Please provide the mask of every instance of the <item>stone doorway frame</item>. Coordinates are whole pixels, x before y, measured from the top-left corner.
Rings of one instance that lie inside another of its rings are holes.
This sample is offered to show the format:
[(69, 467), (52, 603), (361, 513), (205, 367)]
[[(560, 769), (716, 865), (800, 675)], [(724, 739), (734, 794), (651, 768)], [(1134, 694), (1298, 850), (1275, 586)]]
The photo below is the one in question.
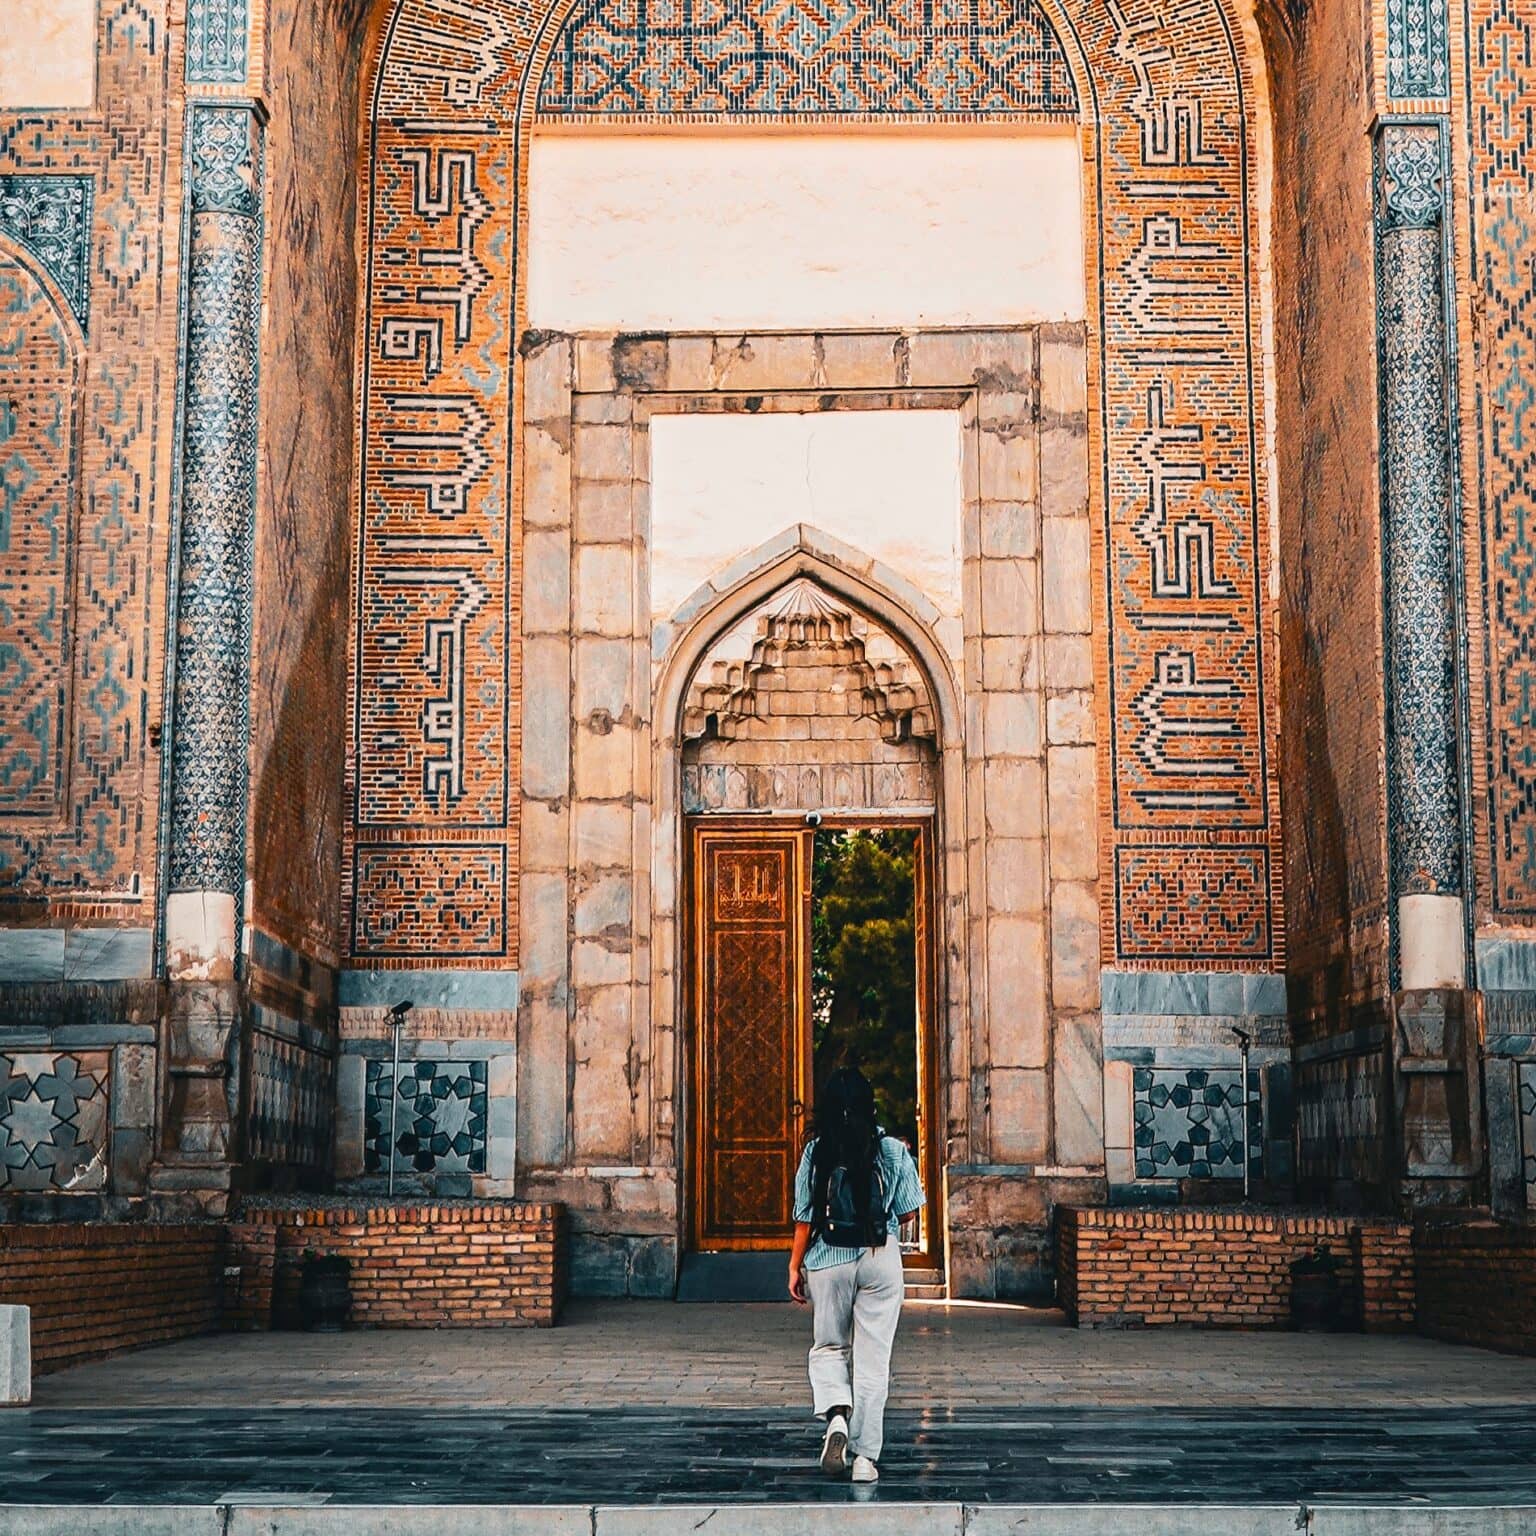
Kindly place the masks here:
[[(908, 587), (902, 578), (811, 528), (796, 524), (794, 544), (776, 539), (737, 561), (748, 573), (692, 611), (700, 593), (678, 613), (693, 613), (661, 663), (654, 698), (652, 885), (650, 918), (653, 1032), (671, 1036), (676, 1108), (681, 1112), (676, 1138), (682, 1245), (690, 1243), (692, 1127), (686, 1122), (693, 1103), (693, 1050), (688, 1013), (690, 963), (686, 879), (690, 871), (689, 828), (696, 818), (685, 815), (682, 802), (683, 712), (691, 683), (718, 639), (794, 582), (806, 579), (881, 628), (903, 645), (928, 687), (936, 719), (938, 796), (931, 816), (921, 818), (928, 828), (929, 995), (925, 1028), (935, 1080), (929, 1098), (929, 1164), (925, 1178), (940, 1178), (956, 1119), (954, 1054), (968, 1016), (966, 967), (953, 964), (955, 940), (966, 933), (967, 917), (963, 719), (948, 662), (933, 629), (943, 619), (914, 588), (899, 596), (884, 586)], [(943, 1261), (942, 1188), (930, 1191), (932, 1259)], [(914, 818), (894, 808), (881, 817), (871, 808), (870, 823), (908, 823)], [(928, 612), (921, 616), (910, 610), (920, 603)]]
[[(627, 1271), (601, 1283), (660, 1295), (682, 1245), (683, 990), (680, 726), (689, 679), (718, 636), (791, 581), (805, 576), (892, 633), (925, 671), (939, 724), (935, 902), (942, 1091), (936, 1140), (945, 1175), (945, 1265), (975, 1179), (1051, 1164), (1063, 1103), (1073, 1115), (1072, 1162), (1102, 1159), (1102, 1070), (1097, 1060), (1099, 915), (1093, 641), (1102, 583), (1088, 512), (1083, 326), (1071, 325), (937, 331), (644, 336), (528, 333), (525, 353), (524, 736), (522, 759), (522, 997), (519, 1022), (518, 1193), (567, 1202), (577, 1251)], [(815, 528), (794, 524), (726, 564), (667, 617), (652, 623), (649, 581), (651, 420), (659, 413), (938, 408), (958, 411), (961, 435), (960, 616), (943, 613), (904, 577)], [(1071, 1075), (1053, 1088), (1063, 1037)]]

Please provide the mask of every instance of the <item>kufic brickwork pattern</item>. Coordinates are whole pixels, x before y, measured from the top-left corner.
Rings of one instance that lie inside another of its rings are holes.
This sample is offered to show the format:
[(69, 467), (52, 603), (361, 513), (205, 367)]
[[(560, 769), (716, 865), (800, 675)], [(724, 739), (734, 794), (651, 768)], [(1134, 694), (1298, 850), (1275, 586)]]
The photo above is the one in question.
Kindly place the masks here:
[(1536, 393), (1530, 363), (1536, 352), (1536, 287), (1530, 276), (1536, 245), (1536, 19), (1521, 0), (1467, 0), (1467, 29), (1473, 277), (1486, 316), (1478, 334), (1483, 566), (1487, 583), (1485, 657), (1487, 855), (1490, 875), (1487, 904), (1499, 916), (1528, 920), (1536, 916), (1536, 643), (1536, 525), (1531, 498), (1536, 491)]
[(13, 900), (48, 899), (56, 915), (80, 910), (132, 920), (146, 912), (154, 887), (160, 762), (150, 729), (159, 720), (164, 638), (164, 568), (169, 482), (174, 303), (177, 260), (175, 219), (167, 217), (167, 187), (175, 162), (165, 134), (171, 48), (165, 0), (103, 0), (98, 12), (97, 106), (88, 111), (24, 117), (0, 112), (0, 185), (14, 191), (19, 178), (91, 178), (90, 220), (79, 219), (69, 269), (89, 273), (88, 312), (79, 318), (90, 342), (83, 369), (74, 556), (67, 764), (57, 814), (0, 823), (0, 885)]
[[(1274, 755), (1273, 614), (1264, 597), (1270, 570), (1253, 173), (1259, 105), (1234, 18), (1220, 0), (1199, 0), (1170, 14), (1149, 3), (1084, 0), (1053, 22), (1082, 51), (1097, 86), (1084, 136), (1089, 168), (1090, 293), (1104, 281), (1104, 324), (1096, 338), (1098, 493), (1109, 585), (1100, 687), (1110, 702), (1105, 859), (1116, 879), (1103, 916), (1105, 957), (1128, 966), (1220, 966), (1266, 970), (1283, 963), (1283, 924), (1276, 892), (1280, 827)], [(516, 295), (510, 247), (527, 167), (515, 160), (510, 103), (539, 73), (521, 15), (502, 3), (470, 7), (461, 0), (398, 0), (380, 46), (367, 165), (368, 284), (362, 368), (362, 461), (350, 778), (354, 826), (347, 859), (354, 953), (366, 951), (380, 920), (369, 912), (359, 866), (364, 848), (396, 847), (395, 890), (427, 889), (445, 844), (504, 850), (503, 881), (516, 863), (506, 772), (516, 767), (517, 531), (505, 487), (518, 482), (505, 389)], [(495, 965), (515, 961), (512, 888), (507, 929), (451, 933), (450, 954)], [(438, 954), (427, 931), (388, 958)], [(544, 15), (541, 48), (560, 49)]]
[(508, 0), (402, 0), (389, 19), (372, 93), (363, 196), (366, 246), (359, 395), (361, 490), (354, 560), (355, 615), (347, 788), (351, 814), (343, 874), (352, 953), (377, 960), (454, 958), (457, 963), (515, 964), (515, 814), (510, 787), (516, 780), (519, 625), (515, 609), (518, 544), (512, 501), (513, 254), (517, 198), (512, 104), (526, 62), (526, 15)]
[(55, 818), (61, 807), (66, 779), (66, 733), (70, 701), (69, 656), (77, 483), (82, 338), (64, 305), (18, 249), (0, 240), (0, 631), (0, 815)]

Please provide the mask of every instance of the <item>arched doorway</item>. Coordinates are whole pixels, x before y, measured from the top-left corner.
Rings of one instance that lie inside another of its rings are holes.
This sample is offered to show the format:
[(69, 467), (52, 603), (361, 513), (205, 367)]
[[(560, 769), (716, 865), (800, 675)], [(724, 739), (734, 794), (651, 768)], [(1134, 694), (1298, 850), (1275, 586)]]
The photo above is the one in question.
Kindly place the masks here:
[(871, 1078), (886, 1130), (907, 1140), (925, 1173), (931, 1202), (904, 1244), (913, 1265), (931, 1262), (938, 1219), (936, 986), (932, 865), (939, 786), (937, 719), (922, 670), (896, 636), (807, 577), (797, 577), (720, 632), (698, 662), (684, 696), (678, 768), (685, 819), (688, 1079), (687, 1241), (695, 1251), (773, 1250), (790, 1240), (792, 1177), (820, 1084), (835, 1066), (856, 1065)]

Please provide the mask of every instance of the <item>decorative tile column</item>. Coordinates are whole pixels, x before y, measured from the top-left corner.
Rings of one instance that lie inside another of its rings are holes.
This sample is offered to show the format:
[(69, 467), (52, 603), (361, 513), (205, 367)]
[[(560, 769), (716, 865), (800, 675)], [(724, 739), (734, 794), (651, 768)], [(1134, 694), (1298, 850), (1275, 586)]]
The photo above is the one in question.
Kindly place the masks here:
[(1378, 337), (1385, 581), (1388, 805), (1391, 881), (1399, 977), (1393, 1004), (1394, 1159), (1399, 1200), (1408, 1205), (1466, 1198), (1482, 1165), (1480, 1093), (1474, 1018), (1468, 1006), (1459, 646), (1461, 634), (1452, 423), (1452, 336), (1449, 322), (1446, 193), (1449, 172), (1442, 119), (1384, 119), (1376, 139)]
[(1387, 122), (1377, 138), (1378, 297), (1388, 688), (1388, 765), (1392, 878), (1403, 990), (1464, 986), (1466, 975), (1457, 659), (1458, 610), (1453, 521), (1443, 186), (1445, 173), (1441, 129), (1433, 122)]
[(244, 880), (252, 565), (251, 526), (254, 509), (257, 437), (257, 373), (261, 280), (261, 128), (254, 108), (241, 104), (195, 103), (188, 112), (189, 219), (182, 447), (182, 493), (175, 649), (175, 732), (172, 744), (170, 883), (166, 922), (173, 975), (222, 975), (233, 960), (235, 913)]
[[(180, 513), (176, 571), (165, 948), (171, 992), (166, 1041), (168, 1078), (164, 1156), (172, 1163), (193, 1163), (204, 1172), (187, 1176), (201, 1187), (208, 1167), (225, 1165), (238, 1099), (239, 1003), (235, 970), (246, 863), (253, 521), (259, 424), (257, 394), (262, 271), (263, 120), (259, 107), (238, 100), (193, 100), (187, 117), (184, 323), (180, 425)], [(163, 1169), (159, 1183), (182, 1183)]]

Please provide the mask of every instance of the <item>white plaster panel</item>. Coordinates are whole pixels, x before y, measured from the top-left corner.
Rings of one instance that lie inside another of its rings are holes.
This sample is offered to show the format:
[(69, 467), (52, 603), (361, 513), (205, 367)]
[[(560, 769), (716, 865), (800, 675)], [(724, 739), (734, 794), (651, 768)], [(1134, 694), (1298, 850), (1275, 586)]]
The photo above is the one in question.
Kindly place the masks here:
[(780, 134), (538, 134), (530, 162), (530, 324), (563, 331), (909, 327), (1077, 320), (1085, 315), (1080, 155), (1074, 131), (1022, 133)]
[(657, 414), (651, 420), (651, 599), (653, 620), (670, 617), (684, 600), (723, 566), (795, 523), (806, 523), (882, 563), (914, 583), (943, 614), (960, 613), (961, 426), (957, 410), (861, 410), (856, 411), (751, 415), (733, 413)]
[(0, 108), (35, 107), (90, 107), (94, 96), (96, 0), (4, 0), (0, 8)]

